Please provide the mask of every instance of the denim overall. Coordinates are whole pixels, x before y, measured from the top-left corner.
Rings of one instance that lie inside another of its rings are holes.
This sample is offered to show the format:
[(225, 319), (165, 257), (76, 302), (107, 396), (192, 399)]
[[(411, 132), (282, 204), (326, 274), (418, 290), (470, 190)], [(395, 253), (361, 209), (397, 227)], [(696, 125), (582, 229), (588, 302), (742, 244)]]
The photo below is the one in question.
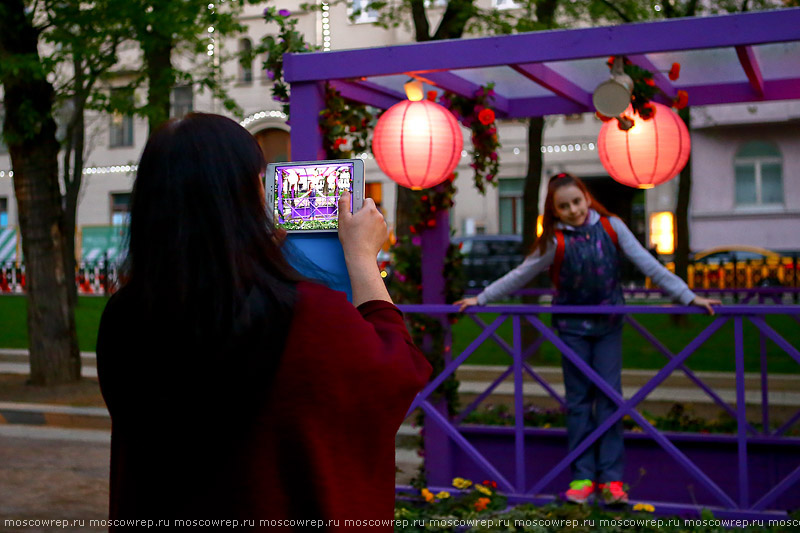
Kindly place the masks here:
[[(624, 303), (620, 277), (620, 255), (611, 237), (599, 221), (592, 225), (563, 230), (565, 248), (559, 276), (559, 288), (553, 303), (557, 305), (616, 305)], [(562, 340), (615, 390), (621, 392), (622, 351), (621, 347), (622, 315), (559, 315), (553, 314), (553, 325)], [(569, 451), (574, 449), (617, 409), (616, 405), (604, 394), (566, 357), (562, 357), (562, 363), (567, 405), (567, 430)], [(607, 431), (572, 463), (573, 480), (589, 479), (602, 483), (622, 480), (624, 464), (623, 429), (621, 419)]]

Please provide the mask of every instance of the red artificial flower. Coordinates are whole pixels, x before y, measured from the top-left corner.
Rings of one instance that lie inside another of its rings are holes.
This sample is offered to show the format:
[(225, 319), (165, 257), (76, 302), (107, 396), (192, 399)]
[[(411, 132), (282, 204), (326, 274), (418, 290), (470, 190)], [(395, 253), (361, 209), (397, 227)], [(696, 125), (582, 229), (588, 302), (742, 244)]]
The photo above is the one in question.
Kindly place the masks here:
[(677, 109), (682, 109), (686, 107), (688, 103), (688, 93), (684, 90), (679, 90), (675, 99), (673, 103), (673, 107)]
[(428, 196), (427, 195), (423, 195), (421, 198), (422, 201), (426, 201), (428, 200)]
[(350, 126), (349, 131), (351, 132), (355, 132), (357, 128), (354, 126)]
[(491, 501), (489, 498), (481, 497), (474, 504), (476, 511), (482, 511), (486, 509), (488, 505)]
[(427, 226), (432, 228), (436, 226), (436, 221), (435, 219), (431, 219), (427, 221)]
[(656, 112), (656, 107), (651, 103), (649, 102), (643, 105), (643, 112), (639, 114), (644, 120), (648, 120), (653, 118)]
[(410, 226), (409, 229), (410, 233), (415, 234), (417, 231), (415, 227), (416, 226)]
[(613, 65), (614, 61), (614, 56), (610, 56), (607, 60), (607, 64), (610, 69)]
[(427, 92), (427, 98), (430, 102), (431, 101), (435, 102), (437, 98), (437, 93), (435, 90), (431, 90)]
[(613, 119), (613, 117), (609, 117), (602, 114), (598, 111), (596, 113), (597, 119), (598, 117), (601, 121), (605, 122), (609, 121)]
[(487, 108), (480, 111), (478, 115), (478, 119), (483, 125), (487, 126), (495, 121), (495, 114), (493, 110)]
[(674, 81), (678, 79), (680, 75), (680, 63), (674, 62), (676, 63), (673, 63), (669, 71), (668, 76), (670, 80)]
[(656, 86), (655, 85), (653, 78), (647, 77), (649, 78), (644, 78), (644, 82), (648, 85), (652, 87)]

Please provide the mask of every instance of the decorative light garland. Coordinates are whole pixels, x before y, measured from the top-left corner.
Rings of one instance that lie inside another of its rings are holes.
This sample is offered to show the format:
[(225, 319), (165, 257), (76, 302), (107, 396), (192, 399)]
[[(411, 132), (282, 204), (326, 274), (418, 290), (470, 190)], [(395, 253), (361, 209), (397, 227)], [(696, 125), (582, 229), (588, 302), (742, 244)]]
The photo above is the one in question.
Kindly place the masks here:
[(265, 110), (250, 115), (240, 122), (241, 127), (245, 127), (254, 122), (268, 117), (273, 118), (279, 118), (285, 120), (289, 117), (284, 113), (282, 111), (274, 110), (267, 111)]
[(327, 1), (323, 0), (321, 2), (321, 21), (322, 31), (323, 51), (331, 51), (331, 40), (330, 17), (329, 5)]
[(596, 145), (593, 141), (588, 143), (559, 144), (549, 145), (544, 145), (540, 148), (542, 153), (553, 153), (581, 151), (592, 151), (596, 149)]

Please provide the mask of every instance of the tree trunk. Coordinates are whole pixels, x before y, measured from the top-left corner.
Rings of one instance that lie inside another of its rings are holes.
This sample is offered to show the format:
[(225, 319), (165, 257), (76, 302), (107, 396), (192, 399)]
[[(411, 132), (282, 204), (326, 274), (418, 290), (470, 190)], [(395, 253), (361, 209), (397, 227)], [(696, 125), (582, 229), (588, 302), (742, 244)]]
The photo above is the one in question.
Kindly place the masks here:
[(6, 114), (4, 127), (14, 174), (13, 180), (18, 207), (23, 252), (26, 265), (26, 286), (28, 297), (28, 328), (30, 352), (31, 382), (39, 386), (79, 381), (80, 377), (80, 362), (74, 316), (67, 288), (69, 279), (64, 270), (64, 244), (61, 199), (58, 181), (58, 159), (59, 145), (56, 139), (56, 125), (52, 115), (54, 92), (52, 85), (46, 80), (38, 53), (38, 34), (26, 14), (23, 0), (7, 0), (0, 11), (0, 60), (15, 59), (21, 67), (13, 71), (3, 70)]
[[(675, 213), (675, 223), (676, 243), (674, 255), (675, 274), (688, 283), (689, 239), (688, 215), (691, 187), (691, 154), (688, 161), (679, 176), (678, 195)], [(687, 327), (689, 323), (687, 315), (670, 315), (672, 324), (679, 327)], [(679, 117), (684, 121), (691, 132), (689, 107), (679, 110)]]
[[(689, 160), (679, 175), (678, 194), (676, 209), (676, 236), (675, 259), (675, 272), (683, 281), (688, 281), (688, 261), (690, 248), (689, 245), (689, 231), (688, 216), (691, 188), (692, 177), (691, 168), (691, 155)], [(679, 115), (691, 132), (689, 107), (679, 110)]]
[[(528, 159), (528, 166), (525, 180), (523, 196), (523, 248), (526, 254), (531, 252), (537, 236), (536, 230), (539, 213), (539, 201), (541, 181), (543, 166), (543, 157), (541, 151), (544, 129), (544, 117), (533, 117), (528, 119), (527, 139)], [(537, 340), (540, 334), (527, 320), (522, 322), (522, 347), (528, 346)], [(535, 305), (539, 303), (539, 296), (523, 296), (522, 303), (528, 305)], [(525, 288), (534, 288), (539, 284), (534, 278)]]
[(173, 47), (172, 39), (167, 36), (161, 36), (154, 32), (150, 38), (152, 44), (144, 49), (146, 68), (148, 79), (148, 118), (149, 134), (153, 133), (158, 127), (169, 119), (170, 113), (170, 95), (175, 82), (174, 71), (171, 64), (171, 54)]
[(77, 300), (77, 285), (74, 281), (77, 267), (75, 234), (77, 219), (77, 211), (78, 199), (82, 181), (83, 155), (85, 144), (85, 135), (84, 112), (82, 104), (78, 104), (80, 108), (76, 122), (76, 128), (73, 134), (72, 148), (73, 152), (72, 168), (70, 180), (65, 180), (64, 208), (63, 217), (64, 221), (65, 257), (65, 269), (72, 283), (68, 284), (71, 299), (75, 304)]

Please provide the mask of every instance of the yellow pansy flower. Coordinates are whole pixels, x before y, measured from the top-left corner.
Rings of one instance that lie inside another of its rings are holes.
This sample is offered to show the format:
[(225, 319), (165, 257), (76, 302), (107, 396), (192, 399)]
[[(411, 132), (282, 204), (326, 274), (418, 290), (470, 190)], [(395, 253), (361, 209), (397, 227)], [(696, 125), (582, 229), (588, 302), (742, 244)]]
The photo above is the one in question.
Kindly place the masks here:
[(654, 506), (650, 504), (640, 503), (638, 503), (633, 506), (633, 510), (636, 511), (654, 512), (655, 510)]
[(450, 493), (445, 491), (442, 491), (436, 494), (436, 498), (441, 499), (445, 499), (450, 497)]
[(452, 485), (456, 488), (462, 490), (466, 489), (472, 486), (472, 481), (459, 477), (453, 478)]
[(492, 491), (488, 488), (486, 486), (480, 485), (476, 485), (475, 488), (477, 490), (483, 494), (488, 496), (492, 496)]

